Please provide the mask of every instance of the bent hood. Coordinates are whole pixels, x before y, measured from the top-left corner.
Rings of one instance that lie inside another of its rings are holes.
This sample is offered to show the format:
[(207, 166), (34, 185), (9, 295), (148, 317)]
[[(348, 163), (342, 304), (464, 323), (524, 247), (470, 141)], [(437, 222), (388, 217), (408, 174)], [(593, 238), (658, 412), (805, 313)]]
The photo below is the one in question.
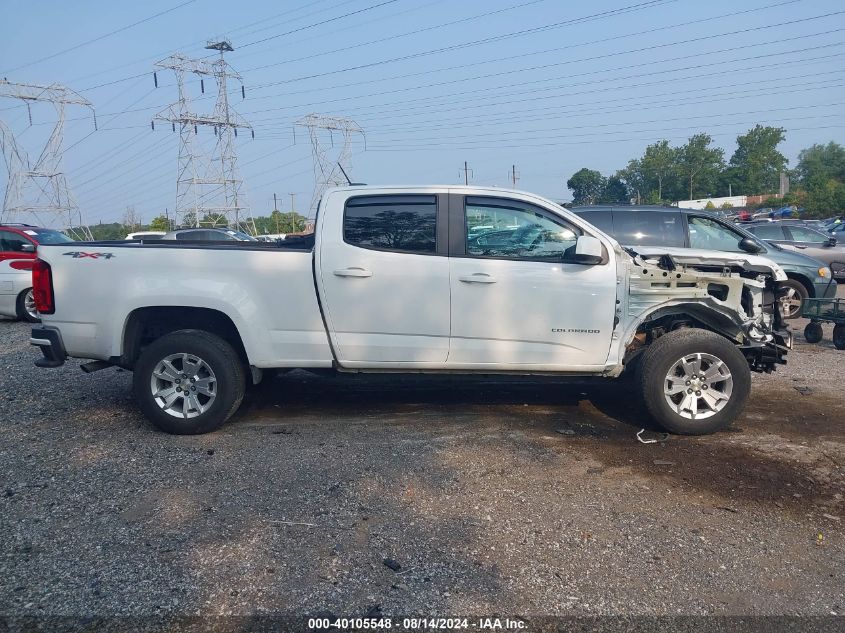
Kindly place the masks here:
[(775, 281), (783, 281), (787, 279), (785, 272), (777, 263), (766, 257), (745, 253), (738, 253), (700, 249), (653, 246), (639, 246), (634, 249), (642, 258), (653, 258), (668, 254), (675, 262), (691, 266), (720, 266), (724, 267), (739, 266), (746, 270), (773, 275)]

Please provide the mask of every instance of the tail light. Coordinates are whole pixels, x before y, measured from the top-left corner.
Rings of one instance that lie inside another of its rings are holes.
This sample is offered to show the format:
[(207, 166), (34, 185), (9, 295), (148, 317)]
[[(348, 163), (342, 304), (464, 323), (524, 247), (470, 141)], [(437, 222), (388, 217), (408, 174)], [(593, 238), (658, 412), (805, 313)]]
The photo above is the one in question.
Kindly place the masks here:
[(32, 271), (33, 293), (37, 312), (41, 314), (53, 314), (55, 310), (54, 293), (52, 279), (52, 273), (50, 265), (41, 259), (36, 259), (33, 264)]

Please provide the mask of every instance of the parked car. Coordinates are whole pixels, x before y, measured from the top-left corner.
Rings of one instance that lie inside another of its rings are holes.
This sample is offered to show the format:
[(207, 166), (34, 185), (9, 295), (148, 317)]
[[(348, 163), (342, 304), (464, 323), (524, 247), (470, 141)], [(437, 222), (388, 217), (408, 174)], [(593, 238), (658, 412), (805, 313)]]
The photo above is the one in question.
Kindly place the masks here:
[(827, 232), (838, 239), (843, 239), (845, 242), (845, 222), (841, 222), (837, 223), (833, 223), (827, 227)]
[(184, 229), (178, 229), (165, 234), (159, 239), (166, 240), (193, 241), (259, 241), (253, 237), (245, 233), (233, 229), (223, 228), (186, 228)]
[(6, 316), (36, 323), (39, 319), (35, 306), (32, 288), (31, 269), (36, 256), (35, 252), (38, 244), (72, 242), (73, 240), (59, 231), (23, 224), (1, 224), (0, 229), (0, 315)]
[[(149, 419), (162, 430), (182, 434), (206, 433), (222, 425), (240, 406), (247, 382), (259, 383), (263, 371), (279, 368), (316, 368), (352, 372), (411, 372), (546, 374), (617, 377), (638, 361), (637, 391), (654, 418), (674, 433), (700, 434), (716, 431), (739, 414), (751, 388), (751, 371), (770, 371), (784, 361), (792, 339), (782, 322), (776, 296), (787, 276), (777, 264), (752, 254), (686, 250), (670, 258), (631, 256), (616, 241), (554, 202), (528, 193), (481, 187), (350, 187), (328, 190), (319, 203), (315, 233), (296, 242), (238, 242), (209, 244), (100, 242), (86, 245), (84, 257), (65, 257), (66, 249), (41, 248), (33, 274), (44, 325), (33, 329), (32, 344), (42, 349), (41, 367), (59, 366), (70, 356), (97, 360), (83, 366), (89, 371), (115, 365), (132, 370), (136, 400)], [(485, 244), (472, 229), (481, 225), (520, 227)]]
[(128, 234), (125, 239), (129, 240), (156, 239), (160, 239), (167, 234), (165, 231), (140, 231)]
[(831, 283), (831, 272), (825, 263), (808, 256), (785, 249), (777, 245), (767, 244), (741, 227), (724, 221), (705, 211), (653, 206), (608, 206), (577, 207), (572, 210), (625, 245), (637, 250), (646, 247), (665, 247), (709, 249), (732, 252), (747, 252), (767, 257), (783, 268), (789, 278), (784, 284), (785, 292), (781, 299), (784, 317), (790, 319), (800, 317), (801, 300), (810, 297), (835, 297), (836, 283)]
[(845, 277), (845, 244), (837, 243), (837, 238), (800, 222), (790, 221), (781, 221), (744, 225), (744, 228), (765, 241), (779, 245), (786, 249), (802, 253), (824, 262), (831, 268), (834, 277)]

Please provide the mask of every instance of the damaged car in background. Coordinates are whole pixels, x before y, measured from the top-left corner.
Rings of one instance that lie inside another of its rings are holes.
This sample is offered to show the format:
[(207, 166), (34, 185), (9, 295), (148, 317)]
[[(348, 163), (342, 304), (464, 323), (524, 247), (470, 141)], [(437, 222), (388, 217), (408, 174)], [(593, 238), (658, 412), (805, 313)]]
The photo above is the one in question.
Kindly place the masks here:
[(792, 340), (780, 314), (778, 298), (787, 275), (777, 264), (753, 254), (668, 249), (628, 250), (599, 229), (554, 202), (529, 193), (482, 187), (432, 186), (351, 186), (329, 190), (319, 203), (314, 235), (285, 242), (183, 241), (128, 244), (113, 242), (40, 246), (33, 272), (35, 299), (44, 324), (33, 329), (31, 342), (43, 352), (36, 365), (55, 368), (71, 357), (95, 359), (82, 366), (88, 373), (112, 365), (132, 370), (135, 400), (152, 423), (166, 432), (182, 434), (204, 433), (218, 428), (238, 410), (248, 383), (259, 383), (268, 370), (315, 369), (343, 372), (494, 374), (618, 377), (629, 374), (653, 418), (671, 432), (700, 435), (718, 430), (740, 415), (751, 388), (751, 371), (769, 372), (784, 361)]

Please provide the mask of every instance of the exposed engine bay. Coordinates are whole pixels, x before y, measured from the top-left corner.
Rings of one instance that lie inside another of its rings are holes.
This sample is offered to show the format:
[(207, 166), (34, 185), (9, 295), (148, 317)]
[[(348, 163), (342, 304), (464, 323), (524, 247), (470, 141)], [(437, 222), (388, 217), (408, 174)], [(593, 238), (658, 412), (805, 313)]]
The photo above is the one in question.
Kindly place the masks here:
[(753, 370), (771, 372), (777, 363), (784, 364), (787, 351), (792, 348), (792, 336), (781, 317), (779, 302), (779, 283), (787, 277), (776, 264), (758, 257), (726, 254), (662, 253), (645, 255), (626, 249), (633, 262), (628, 276), (629, 284), (626, 317), (633, 318), (648, 315), (641, 323), (626, 351), (626, 361), (640, 349), (664, 333), (682, 327), (704, 327), (732, 339), (743, 352)]

